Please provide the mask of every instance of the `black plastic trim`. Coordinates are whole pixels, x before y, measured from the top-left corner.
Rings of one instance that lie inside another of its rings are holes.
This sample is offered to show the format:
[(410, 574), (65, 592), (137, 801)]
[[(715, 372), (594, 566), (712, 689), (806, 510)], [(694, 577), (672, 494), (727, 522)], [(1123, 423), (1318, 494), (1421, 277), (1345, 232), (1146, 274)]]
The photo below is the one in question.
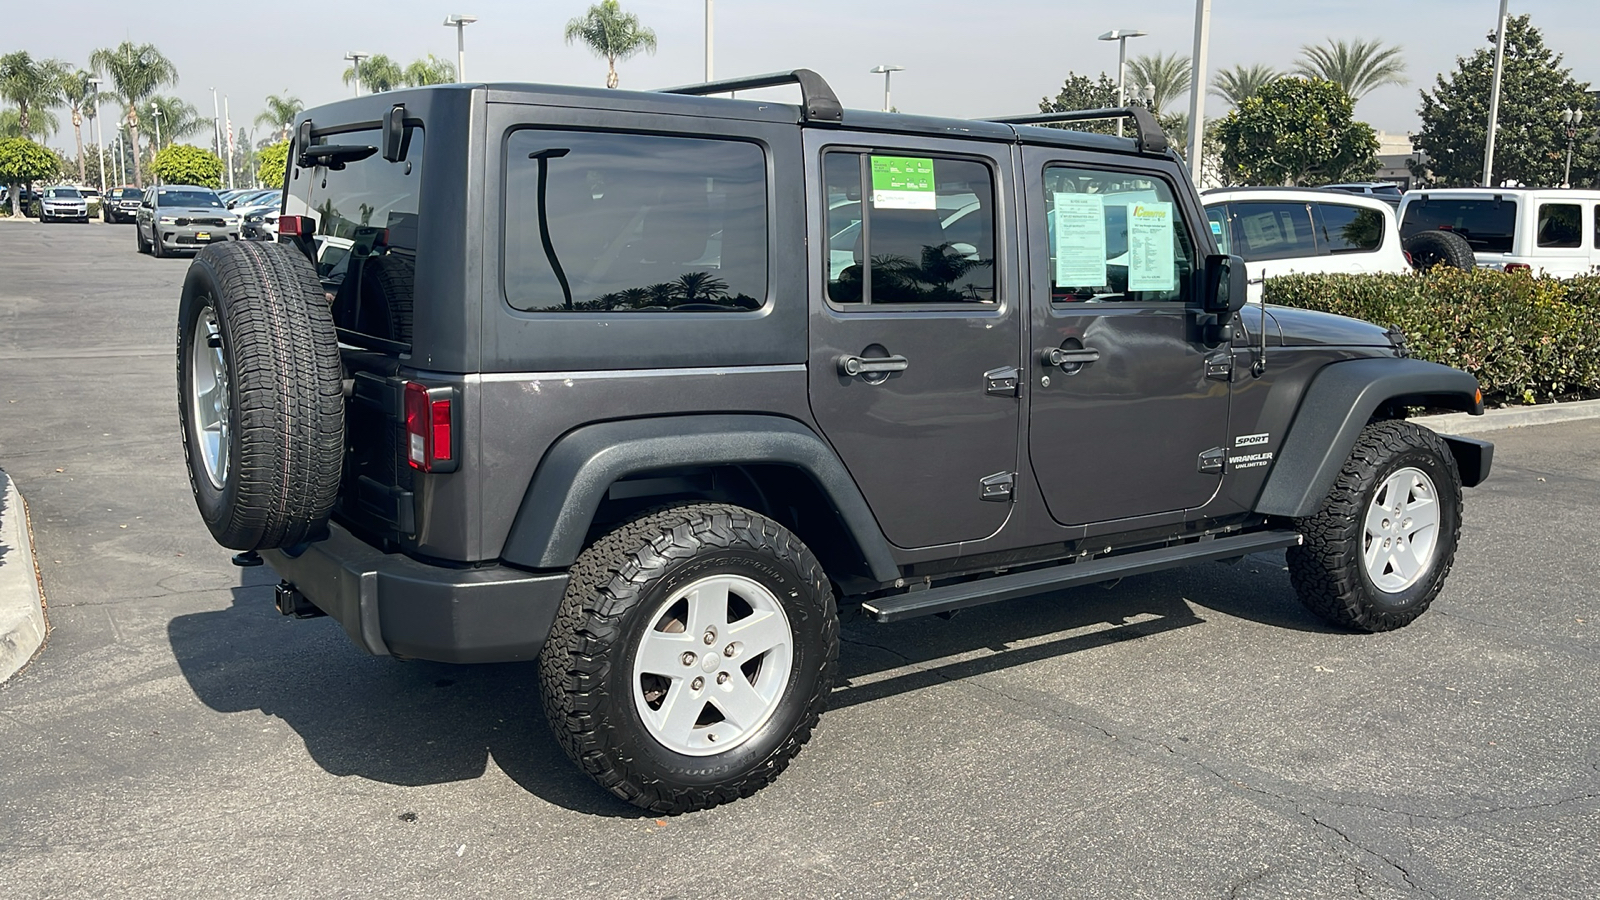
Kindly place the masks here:
[(1358, 436), (1380, 406), (1392, 401), (1407, 405), (1441, 407), (1482, 414), (1476, 378), (1461, 370), (1416, 359), (1370, 358), (1333, 362), (1317, 373), (1307, 390), (1277, 456), (1271, 473), (1254, 508), (1257, 513), (1300, 518), (1314, 514), (1335, 481)]
[(1445, 441), (1456, 461), (1464, 487), (1476, 487), (1488, 479), (1492, 465), (1494, 445), (1489, 442), (1460, 436), (1441, 434), (1440, 437)]
[(999, 117), (986, 117), (983, 121), (1014, 125), (1040, 125), (1071, 122), (1109, 119), (1132, 118), (1135, 124), (1135, 141), (1138, 152), (1153, 155), (1165, 155), (1170, 147), (1167, 136), (1154, 115), (1142, 107), (1123, 107), (1070, 111), (1034, 113)]
[(793, 70), (658, 89), (662, 93), (703, 96), (796, 83), (801, 86), (803, 101), (801, 108), (803, 118), (808, 121), (840, 122), (842, 118), (842, 106), (831, 86), (815, 71), (803, 68)]
[(527, 490), (501, 555), (505, 562), (537, 570), (570, 567), (582, 549), (594, 515), (612, 482), (645, 471), (684, 466), (730, 464), (775, 464), (792, 466), (806, 472), (830, 498), (877, 581), (888, 583), (900, 576), (889, 546), (860, 491), (832, 449), (804, 425), (789, 419), (758, 415), (707, 415), (624, 420), (580, 427), (556, 441), (542, 459)]
[(328, 538), (286, 549), (260, 551), (278, 574), (320, 609), (338, 621), (356, 644), (372, 654), (454, 663), (506, 662), (536, 659), (552, 625), (567, 584), (567, 574), (535, 574), (502, 566), (457, 569), (429, 565), (399, 554), (387, 554), (357, 538), (339, 524), (330, 524)]

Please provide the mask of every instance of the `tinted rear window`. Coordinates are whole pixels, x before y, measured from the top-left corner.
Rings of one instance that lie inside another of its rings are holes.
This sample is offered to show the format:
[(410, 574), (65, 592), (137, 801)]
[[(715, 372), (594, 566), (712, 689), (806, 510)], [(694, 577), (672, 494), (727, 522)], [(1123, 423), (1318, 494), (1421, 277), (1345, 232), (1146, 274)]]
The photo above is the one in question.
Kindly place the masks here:
[(1319, 207), (1324, 228), (1319, 237), (1332, 254), (1375, 251), (1381, 247), (1384, 235), (1384, 222), (1382, 214), (1374, 210), (1340, 204), (1320, 203)]
[(1518, 203), (1512, 199), (1456, 199), (1431, 198), (1416, 200), (1408, 206), (1401, 227), (1402, 240), (1420, 232), (1432, 230), (1450, 230), (1462, 236), (1476, 252), (1509, 253), (1512, 249)]

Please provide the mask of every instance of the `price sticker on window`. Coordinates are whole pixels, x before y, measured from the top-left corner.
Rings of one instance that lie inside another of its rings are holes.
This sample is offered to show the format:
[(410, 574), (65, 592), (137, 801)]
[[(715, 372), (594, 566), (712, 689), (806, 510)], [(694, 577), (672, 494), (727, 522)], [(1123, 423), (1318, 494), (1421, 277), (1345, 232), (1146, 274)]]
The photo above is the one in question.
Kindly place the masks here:
[(936, 192), (933, 160), (929, 158), (871, 156), (872, 204), (877, 209), (907, 209), (936, 210)]

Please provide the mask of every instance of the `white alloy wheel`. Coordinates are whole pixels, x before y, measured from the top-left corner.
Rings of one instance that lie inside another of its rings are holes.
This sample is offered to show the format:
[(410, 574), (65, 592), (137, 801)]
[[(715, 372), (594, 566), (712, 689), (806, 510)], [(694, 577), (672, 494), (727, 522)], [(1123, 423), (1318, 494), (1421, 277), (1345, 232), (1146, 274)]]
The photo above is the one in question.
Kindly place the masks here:
[(1377, 489), (1366, 513), (1363, 546), (1363, 558), (1368, 576), (1378, 590), (1391, 594), (1400, 593), (1415, 584), (1430, 568), (1438, 541), (1440, 517), (1439, 503), (1434, 483), (1427, 474), (1416, 468), (1407, 467), (1394, 472)]
[(757, 581), (740, 575), (724, 574), (700, 579), (672, 593), (655, 611), (634, 655), (632, 684), (633, 702), (650, 735), (668, 750), (690, 756), (709, 756), (737, 746), (755, 734), (777, 710), (790, 676), (794, 657), (794, 635), (784, 609), (772, 592)]
[(192, 340), (188, 400), (190, 404), (204, 470), (213, 487), (221, 491), (228, 473), (230, 401), (227, 371), (219, 328), (214, 309), (208, 306), (201, 311)]

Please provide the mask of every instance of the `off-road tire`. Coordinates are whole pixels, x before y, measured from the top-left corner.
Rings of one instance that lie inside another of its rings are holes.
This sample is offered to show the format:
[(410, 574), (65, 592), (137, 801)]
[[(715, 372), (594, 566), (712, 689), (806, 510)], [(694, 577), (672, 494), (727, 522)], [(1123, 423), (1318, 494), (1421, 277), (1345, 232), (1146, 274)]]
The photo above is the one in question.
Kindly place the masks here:
[[(671, 815), (708, 808), (750, 795), (775, 779), (810, 737), (831, 691), (839, 646), (839, 625), (830, 583), (812, 552), (784, 526), (746, 508), (719, 504), (695, 504), (646, 513), (594, 542), (577, 558), (557, 619), (540, 655), (539, 668), (544, 707), (555, 736), (569, 756), (597, 782), (625, 801), (659, 814)], [(638, 713), (632, 696), (633, 658), (654, 612), (672, 591), (697, 579), (719, 573), (735, 573), (761, 581), (781, 602), (793, 630), (794, 658), (784, 691), (771, 717), (748, 738), (726, 752), (708, 756), (681, 756), (653, 738)]]
[[(1428, 429), (1404, 421), (1388, 420), (1368, 424), (1362, 431), (1345, 465), (1316, 513), (1295, 523), (1305, 542), (1285, 551), (1291, 580), (1302, 604), (1329, 623), (1356, 631), (1377, 632), (1404, 627), (1423, 613), (1437, 596), (1452, 565), (1459, 537), (1462, 506), (1462, 489), (1458, 466), (1444, 441)], [(1399, 593), (1384, 593), (1373, 584), (1362, 559), (1366, 512), (1375, 495), (1392, 473), (1409, 466), (1421, 470), (1433, 482), (1439, 507), (1438, 535), (1428, 568), (1417, 581)]]
[(1452, 232), (1435, 230), (1418, 232), (1403, 242), (1403, 250), (1410, 255), (1414, 267), (1419, 271), (1427, 271), (1440, 264), (1463, 270), (1471, 270), (1477, 265), (1472, 248), (1465, 238)]
[[(288, 547), (322, 534), (338, 492), (344, 453), (344, 405), (341, 361), (335, 332), (318, 275), (301, 252), (286, 245), (228, 241), (205, 246), (190, 265), (183, 289), (177, 332), (179, 407), (184, 450), (192, 491), (203, 519), (218, 543), (234, 550), (251, 550)], [(220, 491), (213, 485), (202, 458), (189, 394), (194, 340), (207, 340), (197, 327), (203, 310), (212, 308), (220, 334), (228, 384), (228, 463)]]

